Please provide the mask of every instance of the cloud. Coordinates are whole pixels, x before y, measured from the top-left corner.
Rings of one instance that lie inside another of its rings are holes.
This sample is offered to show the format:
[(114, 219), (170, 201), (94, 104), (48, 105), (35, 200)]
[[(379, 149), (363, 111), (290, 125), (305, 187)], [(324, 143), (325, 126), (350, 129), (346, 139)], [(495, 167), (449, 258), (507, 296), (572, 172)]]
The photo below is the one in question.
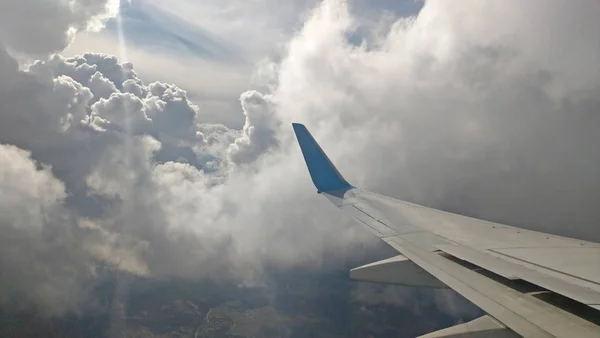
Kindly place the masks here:
[(242, 94), (240, 100), (246, 120), (242, 132), (242, 136), (238, 138), (230, 146), (228, 150), (229, 159), (234, 163), (246, 163), (255, 161), (260, 156), (272, 148), (277, 147), (279, 142), (276, 133), (281, 126), (274, 112), (272, 100), (270, 96), (266, 96), (256, 91), (250, 91)]
[[(600, 121), (597, 113), (600, 73), (597, 63), (591, 61), (600, 51), (587, 35), (599, 28), (591, 16), (600, 6), (580, 3), (569, 6), (558, 1), (530, 4), (524, 7), (510, 1), (494, 4), (467, 3), (463, 6), (453, 7), (441, 1), (427, 1), (417, 17), (397, 20), (386, 29), (366, 37), (366, 42), (358, 46), (348, 40), (349, 34), (363, 23), (353, 18), (346, 2), (328, 1), (318, 8), (288, 47), (288, 55), (279, 65), (274, 94), (283, 120), (305, 121), (336, 159), (341, 171), (355, 184), (395, 196), (445, 209), (545, 231), (598, 240), (600, 235), (595, 224), (599, 215), (590, 202), (598, 199), (599, 186), (595, 171), (600, 159), (593, 131)], [(511, 25), (499, 25), (500, 20)]]
[(239, 104), (239, 95), (251, 85), (249, 77), (252, 72), (252, 66), (247, 64), (242, 65), (217, 62), (200, 58), (183, 53), (177, 55), (177, 63), (172, 62), (173, 58), (168, 48), (155, 48), (150, 52), (129, 43), (126, 35), (124, 42), (103, 31), (98, 33), (88, 34), (80, 34), (70, 46), (64, 52), (65, 57), (83, 57), (87, 54), (103, 54), (118, 55), (122, 62), (129, 61), (135, 65), (136, 73), (147, 82), (175, 83), (178, 87), (186, 89), (188, 97), (201, 107), (198, 112), (204, 121), (221, 124), (225, 124), (230, 127), (241, 128), (243, 124), (243, 116)]
[(55, 178), (48, 167), (41, 167), (32, 160), (28, 152), (9, 145), (0, 145), (0, 186), (2, 193), (0, 200), (0, 229), (1, 233), (0, 266), (4, 277), (0, 283), (0, 300), (3, 305), (11, 304), (17, 308), (27, 308), (34, 304), (41, 313), (58, 314), (70, 309), (85, 299), (84, 286), (94, 278), (94, 267), (85, 255), (72, 255), (80, 250), (77, 240), (73, 221), (65, 211), (63, 205), (66, 195), (64, 184)]
[[(338, 239), (332, 243), (311, 240), (307, 226), (316, 230), (322, 226), (316, 218), (301, 221), (303, 226), (287, 229), (303, 212), (299, 209), (292, 214), (267, 212), (271, 207), (283, 210), (297, 192), (290, 190), (275, 193), (263, 183), (264, 177), (254, 175), (264, 157), (279, 146), (278, 134), (281, 128), (268, 96), (253, 91), (242, 94), (241, 100), (246, 122), (243, 130), (232, 130), (222, 125), (204, 124), (198, 120), (198, 107), (190, 102), (185, 91), (174, 85), (157, 82), (146, 84), (138, 77), (131, 63), (118, 63), (112, 55), (90, 54), (69, 58), (54, 56), (21, 69), (11, 56), (5, 53), (0, 73), (5, 80), (0, 90), (0, 142), (26, 155), (30, 167), (44, 167), (43, 175), (60, 187), (54, 206), (56, 219), (49, 219), (44, 213), (49, 208), (13, 208), (14, 203), (33, 204), (26, 201), (4, 202), (3, 206), (14, 210), (5, 227), (15, 227), (13, 219), (36, 224), (19, 214), (25, 212), (45, 221), (37, 225), (43, 232), (55, 235), (30, 238), (28, 233), (11, 238), (12, 244), (0, 267), (10, 281), (24, 287), (5, 287), (4, 306), (21, 298), (23, 307), (32, 307), (44, 315), (59, 315), (65, 312), (82, 311), (94, 306), (92, 294), (94, 283), (103, 279), (106, 266), (124, 273), (151, 277), (224, 278), (251, 284), (261, 283), (263, 268), (269, 266), (314, 265), (316, 269), (325, 264), (318, 251), (339, 248), (338, 257), (348, 250), (346, 244), (360, 238), (354, 229), (339, 237), (339, 227), (333, 226), (325, 232)], [(3, 176), (2, 183), (21, 184), (23, 189), (40, 189), (41, 180)], [(289, 246), (284, 239), (301, 233), (310, 244), (299, 249)], [(287, 180), (284, 172), (270, 172), (270, 180), (282, 182)], [(36, 273), (25, 273), (17, 268), (24, 264)], [(299, 174), (302, 167), (298, 158), (293, 169)], [(250, 204), (248, 199), (257, 194), (261, 197)], [(31, 254), (30, 245), (35, 245), (38, 254)], [(243, 164), (246, 169), (237, 169), (237, 164)], [(41, 195), (42, 200), (54, 197)], [(328, 221), (337, 223), (337, 216)], [(64, 269), (53, 264), (64, 264)], [(25, 263), (21, 257), (30, 257)]]
[[(599, 6), (590, 2), (567, 5), (555, 0), (529, 7), (515, 1), (487, 4), (474, 1), (457, 8), (443, 1), (427, 1), (417, 17), (388, 19), (380, 27), (355, 14), (347, 2), (331, 0), (321, 3), (287, 42), (283, 55), (265, 63), (270, 92), (248, 91), (240, 95), (241, 130), (203, 121), (203, 104), (194, 104), (182, 86), (160, 82), (144, 83), (133, 64), (106, 54), (89, 53), (73, 57), (49, 56), (22, 68), (9, 53), (0, 48), (0, 161), (4, 161), (0, 185), (10, 187), (0, 200), (3, 233), (13, 234), (0, 263), (6, 280), (20, 281), (12, 286), (0, 284), (3, 302), (23, 298), (26, 304), (51, 315), (81, 309), (91, 296), (89, 287), (102, 276), (100, 266), (142, 276), (228, 279), (247, 284), (260, 284), (266, 267), (323, 269), (361, 256), (360, 246), (378, 243), (367, 232), (345, 220), (315, 194), (288, 122), (305, 122), (341, 170), (353, 184), (417, 202), (531, 228), (600, 240), (595, 223), (599, 215), (594, 203), (598, 198), (598, 126), (599, 52), (589, 36), (599, 30), (595, 18)], [(65, 48), (70, 27), (86, 27), (103, 14), (94, 3), (79, 20), (53, 35), (56, 42), (38, 50), (3, 37), (8, 47), (32, 57)], [(45, 38), (45, 31), (32, 31), (30, 40)], [(187, 74), (187, 81), (214, 81)], [(361, 31), (359, 44), (352, 36)], [(11, 34), (2, 26), (0, 34)]]
[(3, 1), (0, 6), (0, 38), (6, 46), (17, 52), (36, 55), (44, 55), (48, 53), (62, 51), (67, 47), (76, 32), (83, 30), (100, 28), (105, 20), (117, 13), (118, 1), (110, 0), (95, 1), (83, 0), (77, 0), (68, 2), (60, 1), (28, 0), (26, 1)]

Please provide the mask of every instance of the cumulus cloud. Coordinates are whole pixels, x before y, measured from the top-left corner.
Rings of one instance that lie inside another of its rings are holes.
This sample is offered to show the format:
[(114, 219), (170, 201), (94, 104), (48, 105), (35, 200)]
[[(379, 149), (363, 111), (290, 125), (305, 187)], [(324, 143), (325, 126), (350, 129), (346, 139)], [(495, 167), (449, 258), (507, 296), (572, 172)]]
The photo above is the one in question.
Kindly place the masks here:
[[(0, 49), (0, 156), (2, 166), (0, 207), (2, 232), (11, 235), (0, 262), (5, 279), (19, 284), (0, 284), (2, 301), (24, 298), (30, 305), (52, 314), (79, 309), (100, 274), (97, 266), (109, 266), (125, 273), (154, 277), (225, 278), (247, 283), (260, 283), (264, 267), (325, 267), (361, 254), (359, 245), (377, 242), (365, 230), (349, 224), (315, 195), (288, 122), (305, 122), (349, 180), (356, 185), (417, 202), (518, 225), (600, 240), (595, 221), (600, 216), (593, 202), (600, 197), (597, 147), (599, 70), (596, 62), (600, 49), (591, 37), (599, 30), (595, 18), (599, 6), (590, 2), (573, 3), (566, 12), (562, 1), (545, 1), (530, 7), (515, 1), (488, 4), (472, 1), (458, 8), (443, 1), (428, 0), (417, 17), (388, 19), (380, 28), (353, 15), (347, 2), (330, 0), (319, 5), (286, 47), (285, 53), (267, 68), (271, 92), (248, 91), (239, 96), (246, 123), (241, 131), (199, 120), (202, 102), (192, 103), (183, 88), (162, 82), (146, 83), (137, 75), (133, 64), (109, 55), (90, 53), (70, 58), (54, 55), (23, 67), (4, 49)], [(96, 4), (67, 18), (49, 46), (28, 47), (19, 34), (10, 37), (8, 27), (0, 26), (0, 35), (9, 49), (35, 56), (64, 48), (71, 27), (82, 28), (106, 14), (104, 3)], [(41, 39), (53, 31), (39, 29), (30, 35)], [(69, 10), (81, 10), (83, 2)]]
[(246, 163), (255, 161), (261, 155), (278, 145), (277, 131), (280, 127), (280, 123), (273, 109), (273, 103), (271, 97), (267, 96), (255, 91), (250, 91), (242, 94), (240, 100), (246, 120), (242, 132), (242, 136), (236, 139), (234, 143), (230, 146), (228, 151), (230, 160), (234, 163)]

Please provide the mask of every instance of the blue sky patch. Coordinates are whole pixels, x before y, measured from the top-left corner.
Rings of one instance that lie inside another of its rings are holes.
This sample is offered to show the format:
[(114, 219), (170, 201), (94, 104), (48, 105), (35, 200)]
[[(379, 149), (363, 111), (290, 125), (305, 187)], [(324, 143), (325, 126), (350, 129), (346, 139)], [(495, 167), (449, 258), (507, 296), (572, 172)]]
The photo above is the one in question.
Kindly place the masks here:
[[(128, 2), (122, 1), (120, 10), (121, 24), (126, 43), (141, 48), (154, 51), (158, 49), (162, 52), (173, 54), (179, 54), (183, 53), (214, 61), (231, 62), (237, 59), (234, 49), (208, 32), (198, 27), (190, 25), (176, 16), (159, 10), (155, 6), (139, 0)], [(106, 26), (106, 31), (118, 37), (119, 33), (118, 19), (111, 19)]]

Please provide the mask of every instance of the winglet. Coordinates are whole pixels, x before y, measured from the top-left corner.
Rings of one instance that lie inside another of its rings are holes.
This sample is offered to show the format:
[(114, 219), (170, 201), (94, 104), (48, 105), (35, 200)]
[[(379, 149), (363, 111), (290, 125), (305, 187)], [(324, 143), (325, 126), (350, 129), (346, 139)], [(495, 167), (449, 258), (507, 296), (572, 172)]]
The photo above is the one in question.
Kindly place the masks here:
[(307, 166), (312, 180), (319, 193), (323, 192), (338, 191), (345, 191), (355, 188), (346, 181), (335, 167), (321, 148), (307, 129), (303, 124), (293, 123), (293, 127)]

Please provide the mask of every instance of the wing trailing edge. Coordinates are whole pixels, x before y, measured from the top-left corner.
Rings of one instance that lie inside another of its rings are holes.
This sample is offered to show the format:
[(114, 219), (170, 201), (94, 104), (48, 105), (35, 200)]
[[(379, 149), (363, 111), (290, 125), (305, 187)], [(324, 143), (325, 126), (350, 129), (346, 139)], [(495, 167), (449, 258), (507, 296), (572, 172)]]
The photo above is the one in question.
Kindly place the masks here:
[(448, 287), (430, 274), (402, 255), (399, 255), (394, 257), (365, 265), (355, 268), (350, 271), (350, 278), (354, 280), (379, 283), (409, 286), (414, 286), (444, 289)]
[(489, 316), (486, 315), (469, 322), (461, 324), (448, 328), (434, 332), (418, 337), (419, 338), (519, 338), (520, 336), (507, 328), (502, 324)]

